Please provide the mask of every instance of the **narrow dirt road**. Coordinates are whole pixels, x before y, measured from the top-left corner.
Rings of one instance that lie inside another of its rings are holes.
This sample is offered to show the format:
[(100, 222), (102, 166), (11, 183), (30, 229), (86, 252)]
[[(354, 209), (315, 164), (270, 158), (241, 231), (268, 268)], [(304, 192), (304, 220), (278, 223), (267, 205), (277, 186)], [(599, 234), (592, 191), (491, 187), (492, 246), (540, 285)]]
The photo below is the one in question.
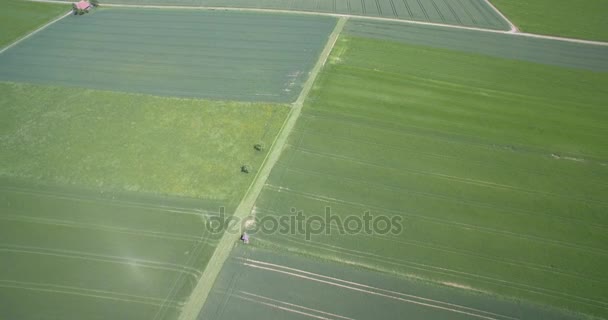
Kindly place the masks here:
[[(292, 108), (277, 137), (273, 143), (261, 167), (241, 202), (235, 211), (234, 216), (242, 220), (246, 218), (250, 214), (256, 200), (261, 192), (272, 169), (277, 162), (281, 154), (291, 132), (299, 116), (300, 116), (303, 103), (311, 89), (316, 78), (326, 61), (346, 22), (347, 18), (342, 17), (338, 21), (325, 46), (310, 74), (297, 100), (293, 103)], [(224, 233), (190, 297), (183, 308), (179, 320), (195, 320), (203, 306), (222, 267), (229, 255), (234, 244), (237, 239), (234, 234), (228, 233)]]

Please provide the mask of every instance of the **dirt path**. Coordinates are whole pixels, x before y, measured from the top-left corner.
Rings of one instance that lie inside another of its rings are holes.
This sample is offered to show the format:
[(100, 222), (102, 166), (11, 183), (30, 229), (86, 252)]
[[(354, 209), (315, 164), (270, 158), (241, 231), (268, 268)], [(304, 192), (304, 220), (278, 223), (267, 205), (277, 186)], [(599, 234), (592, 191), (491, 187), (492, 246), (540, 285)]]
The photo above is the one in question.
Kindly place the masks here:
[[(262, 12), (275, 13), (314, 15), (319, 15), (336, 17), (341, 18), (350, 18), (368, 20), (393, 22), (416, 25), (434, 26), (455, 29), (477, 31), (489, 33), (506, 34), (517, 36), (567, 42), (592, 45), (608, 46), (608, 42), (594, 41), (563, 37), (542, 35), (519, 32), (516, 26), (512, 23), (493, 5), (488, 0), (484, 0), (509, 24), (511, 30), (496, 30), (437, 23), (416, 21), (389, 18), (329, 13), (302, 11), (293, 10), (273, 9), (243, 8), (213, 7), (172, 6), (156, 5), (136, 5), (114, 4), (103, 4), (104, 7), (144, 8), (165, 9), (209, 10), (226, 11)], [(35, 2), (60, 3), (73, 3), (70, 1), (38, 0), (28, 0)]]
[[(342, 17), (338, 21), (325, 46), (309, 76), (298, 98), (293, 104), (292, 108), (280, 131), (272, 145), (261, 167), (234, 214), (236, 218), (244, 219), (250, 214), (256, 200), (261, 192), (272, 169), (277, 162), (281, 154), (289, 136), (300, 114), (305, 99), (310, 91), (317, 76), (328, 57), (335, 43), (345, 24), (347, 18)], [(228, 257), (233, 246), (237, 239), (234, 234), (229, 233), (225, 233), (220, 240), (202, 275), (187, 302), (184, 306), (181, 314), (179, 320), (195, 320), (203, 306), (208, 295), (224, 263)]]

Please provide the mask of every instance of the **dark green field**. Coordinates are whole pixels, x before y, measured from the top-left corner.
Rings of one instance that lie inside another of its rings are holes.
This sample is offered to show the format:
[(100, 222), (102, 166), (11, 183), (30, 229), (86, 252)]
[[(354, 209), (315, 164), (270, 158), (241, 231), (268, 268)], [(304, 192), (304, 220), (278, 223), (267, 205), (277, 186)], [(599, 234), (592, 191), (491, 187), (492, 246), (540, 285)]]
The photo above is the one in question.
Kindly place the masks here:
[(293, 102), (299, 93), (308, 71), (315, 62), (335, 23), (334, 18), (296, 15), (282, 15), (259, 13), (220, 12), (171, 10), (102, 8), (83, 16), (72, 16), (65, 18), (0, 56), (0, 80), (141, 93), (168, 96), (191, 97), (223, 100)]

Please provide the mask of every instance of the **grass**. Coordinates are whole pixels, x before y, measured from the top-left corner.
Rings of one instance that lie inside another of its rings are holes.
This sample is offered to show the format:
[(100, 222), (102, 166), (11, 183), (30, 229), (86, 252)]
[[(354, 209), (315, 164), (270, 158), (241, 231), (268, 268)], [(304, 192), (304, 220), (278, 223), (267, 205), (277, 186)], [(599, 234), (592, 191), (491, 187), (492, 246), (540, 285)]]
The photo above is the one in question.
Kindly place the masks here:
[(240, 174), (240, 165), (249, 164), (255, 171), (260, 165), (265, 153), (253, 149), (255, 143), (271, 144), (289, 109), (281, 105), (194, 100), (67, 88), (8, 83), (0, 83), (0, 147), (3, 151), (0, 157), (0, 175), (34, 180), (41, 182), (85, 186), (101, 190), (118, 190), (211, 199), (221, 199), (237, 203), (254, 174)]
[(491, 0), (521, 31), (533, 33), (585, 39), (591, 40), (608, 41), (608, 21), (605, 17), (605, 14), (608, 10), (608, 2), (601, 0), (590, 0), (575, 2), (564, 0), (553, 1), (548, 0), (513, 1), (511, 0)]
[(0, 56), (0, 80), (76, 87), (169, 96), (191, 97), (221, 100), (291, 102), (296, 99), (309, 69), (313, 66), (337, 20), (330, 17), (260, 13), (114, 8), (102, 8), (90, 14), (67, 17), (10, 50)]
[(308, 256), (265, 250), (258, 247), (259, 239), (255, 238), (249, 245), (236, 245), (222, 270), (199, 318), (219, 320), (226, 319), (292, 319), (296, 313), (313, 316), (349, 319), (402, 319), (404, 314), (416, 319), (483, 319), (487, 317), (494, 319), (577, 319), (537, 306), (487, 295), (473, 294), (463, 289), (431, 285), (427, 283), (362, 269), (340, 263), (324, 261)]
[(0, 34), (0, 48), (9, 45), (9, 44), (53, 19), (68, 12), (72, 7), (62, 4), (37, 3), (23, 0), (3, 0), (0, 6), (0, 30), (3, 30)]
[(330, 235), (315, 235), (307, 242), (301, 234), (260, 234), (256, 236), (264, 246), (342, 262), (407, 277), (415, 277), (599, 316), (607, 316), (603, 270), (608, 269), (606, 226), (608, 155), (605, 102), (608, 98), (608, 73), (554, 66), (414, 45), (353, 37), (344, 37), (339, 40), (304, 109), (288, 147), (274, 170), (256, 206), (256, 216), (287, 215), (293, 207), (309, 215), (324, 215), (326, 205), (338, 216), (361, 215), (367, 210), (376, 216), (401, 217), (404, 231), (396, 235), (366, 234), (347, 236), (337, 234), (336, 226)]
[(188, 296), (214, 250), (219, 235), (205, 230), (206, 214), (217, 214), (222, 201), (192, 200), (154, 196), (128, 196), (123, 194), (88, 191), (80, 188), (60, 186), (36, 186), (30, 182), (18, 182), (2, 177), (0, 181), (0, 259), (7, 262), (0, 270), (0, 295), (4, 304), (0, 316), (5, 319), (82, 319), (82, 314), (93, 314), (99, 318), (160, 319), (176, 319), (181, 305)]
[[(0, 296), (6, 304), (0, 312), (0, 318), (15, 319), (55, 318), (60, 319), (81, 319), (83, 314), (94, 314), (100, 318), (158, 319), (176, 319), (214, 251), (221, 234), (209, 232), (207, 217), (218, 214), (223, 206), (227, 215), (232, 214), (265, 157), (265, 151), (257, 151), (252, 147), (258, 143), (271, 145), (289, 110), (285, 105), (197, 100), (37, 85), (1, 82), (0, 90), (0, 259), (11, 263), (0, 269)], [(249, 164), (254, 171), (246, 175), (240, 172), (241, 164)]]

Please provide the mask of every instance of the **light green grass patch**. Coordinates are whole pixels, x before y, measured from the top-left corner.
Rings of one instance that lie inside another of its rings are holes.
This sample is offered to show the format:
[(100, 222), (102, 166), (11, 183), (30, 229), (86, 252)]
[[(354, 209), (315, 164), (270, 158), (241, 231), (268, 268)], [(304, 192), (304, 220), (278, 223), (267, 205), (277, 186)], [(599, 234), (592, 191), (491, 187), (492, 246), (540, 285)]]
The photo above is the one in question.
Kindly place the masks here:
[(42, 182), (78, 185), (111, 190), (126, 190), (191, 197), (238, 200), (250, 182), (254, 173), (240, 174), (240, 165), (249, 164), (256, 171), (264, 157), (264, 152), (256, 152), (253, 147), (256, 143), (271, 144), (290, 108), (281, 105), (194, 100), (22, 84), (0, 83), (0, 175), (32, 179)]
[(0, 2), (0, 37), (0, 48), (5, 46), (48, 22), (54, 18), (66, 13), (70, 10), (70, 6), (63, 4), (38, 3), (22, 0), (4, 0)]
[(350, 215), (361, 216), (368, 210), (373, 216), (403, 217), (403, 232), (396, 234), (374, 234), (340, 235), (335, 224), (330, 234), (315, 235), (308, 242), (303, 235), (277, 232), (256, 235), (270, 248), (288, 250), (409, 277), (413, 276), (483, 292), (487, 292), (605, 317), (608, 286), (602, 280), (608, 265), (607, 253), (608, 161), (607, 127), (608, 73), (559, 67), (400, 43), (344, 36), (337, 43), (333, 54), (313, 89), (285, 152), (272, 173), (256, 205), (256, 217), (290, 214), (292, 208), (324, 218), (327, 205), (334, 214), (344, 218)]
[(603, 41), (608, 41), (608, 19), (606, 19), (606, 12), (608, 12), (608, 1), (602, 0), (569, 1), (565, 0), (530, 0), (526, 1), (520, 0), (491, 0), (520, 30), (525, 32)]

